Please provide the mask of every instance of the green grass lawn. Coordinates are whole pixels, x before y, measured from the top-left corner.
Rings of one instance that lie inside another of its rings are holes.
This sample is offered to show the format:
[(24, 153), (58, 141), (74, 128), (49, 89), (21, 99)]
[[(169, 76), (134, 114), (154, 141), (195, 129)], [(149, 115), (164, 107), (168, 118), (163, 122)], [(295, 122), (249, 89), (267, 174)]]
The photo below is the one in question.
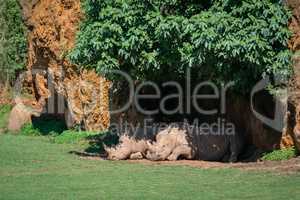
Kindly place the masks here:
[(148, 166), (140, 164), (132, 164), (125, 162), (112, 162), (106, 161), (84, 160), (68, 152), (72, 150), (76, 150), (78, 146), (71, 145), (50, 143), (48, 138), (42, 137), (14, 136), (10, 135), (0, 135), (0, 199), (6, 200), (15, 199), (25, 200), (62, 199), (85, 199), (83, 200), (98, 199), (104, 200), (113, 199), (135, 199), (139, 200), (152, 199), (176, 199), (180, 200), (185, 199), (245, 199), (299, 199), (300, 195), (300, 175), (279, 175), (263, 172), (248, 172), (235, 169), (207, 170), (188, 167), (174, 166)]

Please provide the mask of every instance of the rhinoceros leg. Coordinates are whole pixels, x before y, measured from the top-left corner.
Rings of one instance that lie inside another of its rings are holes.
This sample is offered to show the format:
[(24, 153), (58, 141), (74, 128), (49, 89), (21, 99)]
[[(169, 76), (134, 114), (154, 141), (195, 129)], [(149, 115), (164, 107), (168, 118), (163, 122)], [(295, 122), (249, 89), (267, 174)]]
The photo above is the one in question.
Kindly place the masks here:
[(177, 147), (176, 147), (171, 154), (167, 159), (170, 161), (175, 161), (180, 157), (178, 156), (183, 156), (183, 157), (188, 159), (192, 159), (192, 151), (190, 147), (186, 145), (182, 145)]
[(230, 159), (229, 157), (229, 162), (232, 163), (237, 162), (238, 158), (237, 154), (235, 152), (231, 152)]
[(139, 160), (143, 159), (143, 154), (140, 152), (135, 153), (131, 154), (129, 159), (132, 160)]
[(244, 142), (242, 137), (238, 135), (235, 135), (230, 137), (230, 156), (228, 161), (232, 163), (238, 161), (238, 157), (242, 150), (244, 143)]

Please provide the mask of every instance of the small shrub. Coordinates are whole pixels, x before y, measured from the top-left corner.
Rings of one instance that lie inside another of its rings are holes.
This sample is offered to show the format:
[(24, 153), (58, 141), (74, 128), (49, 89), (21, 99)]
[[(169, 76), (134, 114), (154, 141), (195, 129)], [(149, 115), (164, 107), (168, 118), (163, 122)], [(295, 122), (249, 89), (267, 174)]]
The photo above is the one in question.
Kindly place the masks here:
[(42, 135), (38, 129), (34, 128), (32, 124), (30, 123), (25, 125), (21, 128), (21, 135), (30, 136), (40, 136)]
[(61, 134), (53, 138), (53, 142), (56, 143), (61, 144), (65, 143), (69, 143), (73, 144), (78, 143), (82, 141), (86, 140), (86, 138), (90, 136), (96, 135), (99, 133), (94, 132), (82, 131), (78, 132), (73, 130), (68, 130), (66, 131), (65, 131)]
[(0, 117), (2, 117), (11, 111), (12, 107), (11, 105), (0, 105)]
[(0, 134), (3, 131), (5, 131), (7, 127), (7, 123), (10, 111), (11, 111), (12, 107), (11, 105), (0, 105)]
[(287, 148), (289, 149), (285, 149), (275, 150), (269, 153), (264, 154), (262, 158), (262, 160), (267, 161), (276, 161), (287, 160), (292, 158), (296, 156), (296, 152), (295, 148)]

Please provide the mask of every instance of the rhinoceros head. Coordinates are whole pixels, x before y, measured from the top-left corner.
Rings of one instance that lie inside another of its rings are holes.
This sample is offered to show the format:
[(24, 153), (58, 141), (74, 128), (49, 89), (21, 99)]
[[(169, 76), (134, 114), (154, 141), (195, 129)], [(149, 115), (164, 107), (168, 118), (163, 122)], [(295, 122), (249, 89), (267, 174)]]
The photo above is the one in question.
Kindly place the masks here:
[(120, 144), (113, 148), (111, 148), (107, 147), (104, 143), (104, 150), (106, 151), (107, 155), (107, 159), (110, 160), (122, 160), (127, 159), (130, 154), (130, 150), (131, 146), (129, 137), (127, 136), (122, 136), (120, 139)]
[(148, 149), (149, 149), (146, 156), (148, 158), (147, 159), (155, 161), (162, 160), (166, 160), (176, 147), (178, 143), (177, 138), (177, 132), (180, 131), (176, 128), (174, 128), (168, 127), (168, 128), (159, 132), (156, 137), (156, 142), (152, 143), (148, 143)]

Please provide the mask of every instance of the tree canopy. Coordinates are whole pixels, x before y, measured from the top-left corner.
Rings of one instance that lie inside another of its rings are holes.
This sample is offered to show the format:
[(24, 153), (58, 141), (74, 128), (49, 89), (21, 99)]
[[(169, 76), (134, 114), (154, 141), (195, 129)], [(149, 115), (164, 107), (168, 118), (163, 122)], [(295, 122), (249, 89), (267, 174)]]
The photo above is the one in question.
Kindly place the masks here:
[(83, 0), (83, 6), (86, 18), (82, 23), (76, 41), (76, 47), (70, 52), (69, 57), (72, 62), (84, 68), (91, 68), (102, 74), (109, 76), (109, 71), (113, 69), (124, 70), (136, 79), (141, 80), (147, 79), (158, 80), (181, 79), (187, 68), (192, 69), (194, 78), (200, 80), (211, 80), (221, 83), (234, 81), (238, 91), (247, 91), (258, 80), (267, 75), (279, 75), (287, 78), (291, 73), (291, 54), (286, 45), (291, 34), (287, 25), (290, 17), (290, 13), (279, 0), (207, 0), (203, 1), (191, 0), (111, 0), (107, 1), (99, 0)]

